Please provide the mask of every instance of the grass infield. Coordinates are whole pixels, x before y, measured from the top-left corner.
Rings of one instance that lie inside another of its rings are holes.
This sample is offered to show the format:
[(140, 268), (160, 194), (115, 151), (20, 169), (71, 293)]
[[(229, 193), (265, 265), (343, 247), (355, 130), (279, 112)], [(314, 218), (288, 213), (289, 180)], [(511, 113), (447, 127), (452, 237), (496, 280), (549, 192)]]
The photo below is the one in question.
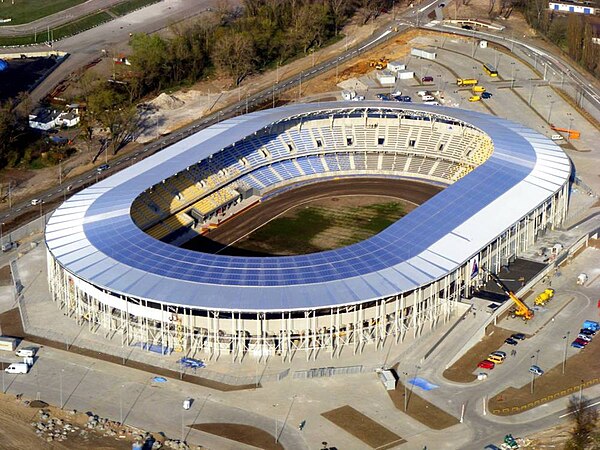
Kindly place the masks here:
[(0, 19), (12, 19), (10, 22), (0, 23), (0, 26), (9, 26), (22, 24), (32, 22), (36, 20), (59, 12), (85, 2), (87, 0), (15, 0), (14, 5), (10, 0), (6, 0), (0, 4)]
[(383, 199), (379, 197), (372, 197), (370, 205), (368, 200), (363, 198), (356, 202), (341, 198), (314, 202), (296, 207), (269, 222), (252, 233), (246, 238), (236, 243), (235, 248), (274, 255), (293, 255), (313, 253), (347, 246), (364, 240), (380, 232), (395, 222), (406, 214), (404, 204), (398, 200)]

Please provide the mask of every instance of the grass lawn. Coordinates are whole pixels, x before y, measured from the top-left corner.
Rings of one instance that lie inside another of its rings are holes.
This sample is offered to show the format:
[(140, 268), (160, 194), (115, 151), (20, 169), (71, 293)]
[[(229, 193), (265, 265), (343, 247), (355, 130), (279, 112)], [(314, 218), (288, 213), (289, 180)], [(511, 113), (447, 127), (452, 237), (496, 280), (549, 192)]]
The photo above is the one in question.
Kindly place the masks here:
[(269, 222), (235, 245), (236, 248), (275, 255), (305, 254), (338, 248), (362, 241), (378, 233), (392, 224), (406, 214), (404, 205), (398, 201), (378, 198), (375, 203), (358, 205), (354, 206), (343, 201), (339, 203), (326, 203), (322, 201), (299, 206), (287, 212), (283, 215)]
[[(113, 19), (111, 15), (105, 12), (99, 12), (97, 13), (83, 17), (77, 20), (55, 28), (51, 30), (52, 34), (54, 40), (58, 40), (68, 36), (76, 34)], [(12, 37), (0, 37), (0, 46), (12, 46), (46, 42), (48, 39), (48, 32), (41, 29), (37, 36), (31, 35)]]
[(121, 16), (140, 8), (151, 4), (156, 3), (161, 0), (128, 0), (113, 7), (108, 10), (117, 16)]
[(85, 2), (87, 0), (15, 0), (15, 5), (11, 4), (11, 0), (6, 0), (0, 4), (0, 19), (12, 18), (12, 22), (0, 23), (0, 26), (7, 26), (28, 23), (46, 16), (56, 13)]

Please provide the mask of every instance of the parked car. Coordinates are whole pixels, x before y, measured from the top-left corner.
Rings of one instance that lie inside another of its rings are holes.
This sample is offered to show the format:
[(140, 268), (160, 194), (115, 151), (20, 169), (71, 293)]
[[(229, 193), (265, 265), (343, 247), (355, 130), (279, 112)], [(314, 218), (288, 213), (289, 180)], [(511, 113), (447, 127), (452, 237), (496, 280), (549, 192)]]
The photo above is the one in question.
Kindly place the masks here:
[(492, 93), (488, 92), (485, 92), (481, 93), (481, 98), (486, 99), (490, 98), (494, 95)]
[(571, 343), (571, 346), (575, 348), (582, 349), (586, 346), (580, 343), (580, 342), (576, 340)]
[(496, 355), (490, 354), (487, 359), (492, 362), (496, 364), (502, 364), (504, 361), (505, 357), (503, 357)]
[(538, 376), (539, 376), (543, 375), (544, 371), (538, 366), (537, 365), (533, 365), (529, 368), (529, 372), (530, 372)]
[(400, 96), (400, 101), (405, 102), (412, 102), (412, 98), (410, 96), (404, 95), (405, 96)]
[(521, 333), (515, 333), (511, 335), (511, 338), (518, 340), (524, 340), (526, 338), (525, 334)]
[(16, 242), (12, 241), (7, 242), (1, 244), (1, 251), (4, 252), (5, 252), (9, 251), (17, 246)]
[(501, 450), (500, 448), (492, 444), (488, 444), (490, 445), (485, 446), (484, 449), (485, 450)]
[(394, 97), (403, 95), (401, 94), (403, 93), (399, 90), (394, 91), (391, 95)]
[(433, 82), (434, 80), (433, 76), (423, 76), (421, 80), (423, 83), (428, 82)]
[(585, 341), (590, 342), (592, 339), (592, 337), (584, 334), (579, 334), (577, 337), (577, 339), (581, 339)]
[(495, 366), (495, 363), (491, 361), (487, 360), (482, 360), (478, 365), (479, 368), (488, 369), (492, 370)]
[(495, 351), (490, 354), (493, 355), (499, 356), (503, 358), (505, 358), (507, 356), (505, 352), (503, 351)]
[(422, 100), (425, 101), (434, 101), (435, 99), (435, 97), (431, 95), (424, 95), (423, 97), (422, 95)]
[(97, 172), (102, 172), (109, 169), (109, 164), (102, 164), (97, 169), (96, 168)]
[(579, 338), (578, 338), (573, 342), (577, 342), (584, 346), (588, 345), (589, 342)]
[(515, 346), (519, 343), (516, 340), (510, 337), (504, 341), (504, 342), (509, 345)]
[(589, 336), (593, 336), (597, 333), (596, 332), (590, 329), (584, 328), (586, 329), (581, 329), (579, 333), (582, 334)]
[(439, 102), (435, 100), (431, 100), (433, 101), (424, 101), (423, 104), (432, 105), (439, 105)]

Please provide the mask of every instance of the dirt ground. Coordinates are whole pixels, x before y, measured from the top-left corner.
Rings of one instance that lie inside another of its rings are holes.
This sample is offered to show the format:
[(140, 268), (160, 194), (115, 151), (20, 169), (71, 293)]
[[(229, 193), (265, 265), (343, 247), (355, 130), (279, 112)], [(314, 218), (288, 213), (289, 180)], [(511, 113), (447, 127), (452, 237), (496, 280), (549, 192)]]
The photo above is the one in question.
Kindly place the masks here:
[(279, 443), (275, 442), (274, 436), (261, 429), (246, 425), (226, 423), (203, 423), (191, 425), (192, 428), (208, 433), (226, 438), (238, 442), (266, 450), (283, 450), (284, 447)]
[(398, 380), (395, 390), (391, 390), (387, 391), (395, 407), (401, 411), (405, 412), (405, 392), (408, 393), (408, 400), (406, 403), (406, 414), (432, 429), (441, 430), (452, 426), (460, 422), (458, 419), (419, 396), (415, 391), (416, 387), (410, 386), (405, 390), (405, 385)]
[(10, 267), (11, 266), (7, 265), (1, 268), (0, 269), (0, 286), (6, 286), (11, 284), (12, 280), (11, 272)]
[(565, 396), (578, 395), (580, 389), (585, 388), (600, 382), (600, 358), (598, 358), (598, 342), (594, 340), (576, 354), (567, 360), (564, 376), (562, 372), (562, 363), (547, 371), (540, 377), (535, 377), (533, 385), (533, 395), (531, 391), (532, 387), (530, 382), (519, 388), (510, 387), (489, 399), (488, 408), (493, 414), (504, 415), (514, 414), (538, 406), (542, 404)]
[[(28, 334), (23, 331), (18, 309), (15, 308), (0, 315), (0, 327), (3, 335), (20, 338), (44, 346), (46, 346), (121, 365), (123, 365), (123, 358), (103, 353), (72, 345), (67, 350), (64, 343), (54, 341), (40, 337)], [(228, 392), (235, 391), (260, 388), (261, 384), (236, 385), (232, 385), (190, 374), (167, 369), (131, 360), (126, 360), (124, 365), (128, 367), (140, 370), (154, 375), (158, 375), (172, 379), (176, 379), (224, 392)]]
[[(67, 439), (61, 442), (55, 441), (48, 443), (36, 434), (31, 422), (40, 421), (39, 409), (26, 405), (24, 399), (17, 399), (14, 395), (0, 394), (0, 449), (43, 449), (70, 450), (86, 448), (93, 448), (99, 450), (124, 450), (131, 449), (133, 440), (131, 432), (123, 434), (123, 438), (113, 437), (104, 437), (102, 431), (88, 430), (84, 438), (79, 432), (69, 433)], [(82, 429), (87, 422), (88, 416), (82, 413), (73, 414), (52, 406), (44, 407), (52, 418), (58, 418)]]
[(365, 443), (375, 449), (382, 450), (395, 447), (406, 442), (404, 439), (358, 411), (350, 406), (346, 405), (339, 408), (322, 413), (321, 415), (336, 425)]
[[(487, 335), (460, 358), (450, 367), (443, 372), (443, 376), (449, 380), (462, 383), (469, 383), (478, 379), (473, 373), (477, 368), (477, 364), (481, 361), (486, 359), (490, 353), (499, 349), (506, 338), (510, 336), (513, 332), (496, 326), (490, 325), (487, 330)], [(472, 319), (470, 315), (466, 315), (464, 320)], [(485, 372), (485, 370), (480, 371)]]

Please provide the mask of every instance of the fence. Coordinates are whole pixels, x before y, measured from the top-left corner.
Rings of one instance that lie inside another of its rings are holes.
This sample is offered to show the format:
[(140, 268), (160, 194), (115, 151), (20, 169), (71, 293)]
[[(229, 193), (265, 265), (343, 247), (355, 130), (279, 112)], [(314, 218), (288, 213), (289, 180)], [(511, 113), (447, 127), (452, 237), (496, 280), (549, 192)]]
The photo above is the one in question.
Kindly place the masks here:
[(363, 373), (365, 368), (361, 365), (355, 365), (357, 366), (335, 367), (328, 367), (308, 369), (309, 370), (296, 371), (292, 374), (294, 379), (306, 379), (324, 377), (329, 377), (339, 375), (345, 375)]
[(11, 242), (17, 242), (30, 236), (34, 234), (42, 232), (53, 211), (51, 211), (28, 223), (12, 231), (3, 234), (0, 240), (0, 244)]
[(517, 406), (512, 406), (491, 410), (494, 415), (509, 415), (516, 414), (541, 405), (565, 396), (579, 392), (585, 387), (589, 387), (599, 383), (600, 382), (600, 378), (594, 378), (576, 386), (572, 386), (570, 387), (525, 404)]

